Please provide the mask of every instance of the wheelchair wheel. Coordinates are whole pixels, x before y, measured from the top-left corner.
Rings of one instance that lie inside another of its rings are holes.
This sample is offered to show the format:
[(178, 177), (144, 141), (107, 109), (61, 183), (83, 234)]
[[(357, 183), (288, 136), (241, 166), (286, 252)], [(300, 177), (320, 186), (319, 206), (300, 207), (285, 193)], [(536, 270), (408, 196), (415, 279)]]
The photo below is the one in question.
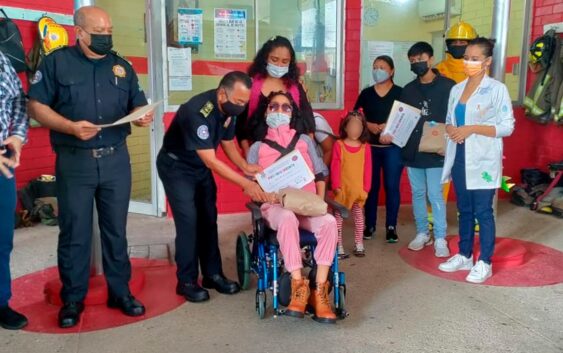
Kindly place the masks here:
[(247, 235), (242, 231), (237, 237), (236, 248), (236, 253), (237, 269), (238, 279), (242, 290), (248, 289), (250, 282), (250, 258), (251, 256), (248, 241)]
[(258, 291), (257, 289), (256, 296), (256, 310), (258, 315), (260, 319), (264, 319), (265, 315), (266, 307), (266, 293), (263, 291)]
[(291, 274), (288, 272), (283, 272), (278, 281), (279, 285), (278, 300), (281, 305), (285, 307), (289, 305), (291, 298)]

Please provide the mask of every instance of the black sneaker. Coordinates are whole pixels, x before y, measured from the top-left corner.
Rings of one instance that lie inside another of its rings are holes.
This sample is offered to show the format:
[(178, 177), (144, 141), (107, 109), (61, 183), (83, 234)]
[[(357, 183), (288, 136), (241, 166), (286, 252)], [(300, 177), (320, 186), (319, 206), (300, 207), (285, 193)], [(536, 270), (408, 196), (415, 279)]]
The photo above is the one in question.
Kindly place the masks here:
[(0, 326), (5, 329), (12, 330), (18, 330), (23, 328), (27, 326), (28, 322), (27, 318), (23, 315), (13, 310), (9, 306), (5, 306), (0, 308)]
[(373, 228), (367, 228), (364, 230), (363, 239), (366, 240), (371, 240), (374, 236), (375, 229)]
[(395, 226), (389, 226), (387, 227), (386, 236), (386, 241), (389, 243), (396, 243), (399, 241)]

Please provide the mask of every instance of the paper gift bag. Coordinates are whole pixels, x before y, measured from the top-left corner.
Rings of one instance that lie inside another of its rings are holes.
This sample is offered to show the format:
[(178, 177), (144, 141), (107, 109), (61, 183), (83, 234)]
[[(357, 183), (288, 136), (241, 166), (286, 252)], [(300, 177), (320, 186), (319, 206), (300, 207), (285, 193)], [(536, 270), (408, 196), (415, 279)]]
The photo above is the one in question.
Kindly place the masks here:
[(429, 153), (436, 153), (441, 155), (445, 154), (446, 141), (445, 134), (445, 124), (433, 122), (424, 122), (422, 135), (419, 146), (419, 151)]
[(326, 214), (328, 206), (326, 202), (319, 196), (313, 193), (305, 191), (301, 189), (290, 188), (286, 188), (279, 191), (279, 199), (282, 207), (293, 211), (295, 214), (303, 216), (321, 216)]

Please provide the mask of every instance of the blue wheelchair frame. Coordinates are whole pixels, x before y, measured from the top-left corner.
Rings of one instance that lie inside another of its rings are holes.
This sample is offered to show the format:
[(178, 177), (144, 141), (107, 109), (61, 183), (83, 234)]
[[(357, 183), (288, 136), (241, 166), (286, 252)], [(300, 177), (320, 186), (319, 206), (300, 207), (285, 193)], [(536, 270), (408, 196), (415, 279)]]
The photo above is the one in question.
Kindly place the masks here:
[[(242, 232), (237, 240), (237, 268), (239, 272), (239, 280), (242, 289), (248, 289), (250, 272), (258, 276), (256, 295), (256, 310), (261, 319), (265, 317), (266, 305), (266, 289), (270, 289), (272, 293), (272, 304), (275, 317), (284, 313), (280, 308), (280, 277), (288, 276), (282, 279), (283, 283), (290, 283), (289, 273), (283, 273), (283, 262), (279, 255), (279, 246), (276, 239), (276, 233), (265, 225), (260, 209), (260, 205), (255, 203), (248, 203), (247, 207), (252, 213), (253, 234), (248, 236)], [(331, 268), (332, 276), (330, 280), (332, 284), (335, 312), (339, 319), (344, 319), (347, 315), (345, 307), (346, 286), (345, 281), (345, 273), (339, 270), (337, 252)], [(304, 267), (310, 267), (312, 272), (315, 267), (314, 252), (316, 244), (316, 239), (313, 233), (300, 229), (300, 244), (309, 256), (304, 262)], [(326, 202), (335, 210), (339, 211), (344, 219), (350, 215), (347, 208), (327, 198)], [(249, 264), (242, 266), (244, 256), (248, 256)], [(252, 242), (252, 252), (248, 247), (248, 241)], [(283, 289), (288, 291), (287, 284)]]

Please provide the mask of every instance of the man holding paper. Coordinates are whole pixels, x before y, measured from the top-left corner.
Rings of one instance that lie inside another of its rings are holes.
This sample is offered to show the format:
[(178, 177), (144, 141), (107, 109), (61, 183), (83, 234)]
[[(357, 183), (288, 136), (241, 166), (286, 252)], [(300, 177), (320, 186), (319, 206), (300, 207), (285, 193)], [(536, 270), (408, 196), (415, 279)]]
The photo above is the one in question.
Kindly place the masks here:
[[(44, 58), (31, 83), (29, 110), (32, 117), (51, 130), (51, 142), (57, 156), (56, 163), (57, 191), (60, 233), (58, 247), (58, 267), (62, 283), (61, 298), (64, 304), (59, 313), (59, 325), (63, 328), (74, 327), (79, 321), (88, 287), (94, 200), (97, 206), (102, 243), (104, 271), (108, 286), (109, 294), (108, 307), (118, 308), (125, 314), (131, 316), (144, 315), (145, 307), (131, 295), (128, 284), (131, 274), (131, 267), (127, 252), (126, 226), (131, 187), (131, 171), (129, 155), (125, 141), (131, 130), (129, 123), (103, 128), (97, 125), (110, 125), (148, 103), (139, 85), (136, 74), (129, 63), (112, 51), (112, 24), (109, 15), (99, 7), (87, 6), (76, 11), (74, 19), (77, 42), (75, 46), (59, 49)], [(153, 115), (151, 110), (132, 123), (145, 128), (152, 123)]]

